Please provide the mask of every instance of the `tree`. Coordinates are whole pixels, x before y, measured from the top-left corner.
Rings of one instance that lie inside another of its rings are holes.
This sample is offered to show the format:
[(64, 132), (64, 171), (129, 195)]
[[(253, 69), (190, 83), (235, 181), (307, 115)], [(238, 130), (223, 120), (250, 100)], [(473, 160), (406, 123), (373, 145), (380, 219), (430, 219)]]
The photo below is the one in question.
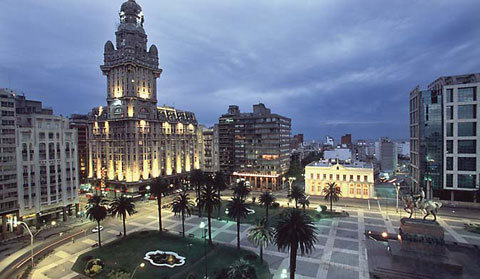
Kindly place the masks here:
[[(221, 200), (221, 191), (224, 191), (227, 187), (225, 180), (224, 173), (219, 171), (215, 173), (214, 180), (214, 185), (218, 192), (218, 194)], [(218, 209), (218, 218), (220, 217), (221, 211), (220, 213), (221, 207), (221, 205)]]
[(269, 220), (269, 209), (276, 200), (276, 197), (269, 192), (265, 192), (261, 194), (259, 198), (259, 202), (266, 210), (266, 215), (265, 217), (267, 223)]
[(214, 181), (209, 175), (205, 181), (205, 185), (204, 185), (200, 194), (198, 202), (199, 206), (207, 212), (208, 226), (209, 244), (212, 245), (211, 232), (211, 217), (213, 210), (218, 208), (221, 206), (221, 202), (220, 197), (216, 190), (214, 186)]
[(296, 263), (297, 250), (300, 249), (301, 254), (310, 253), (313, 249), (317, 239), (316, 237), (317, 231), (311, 219), (308, 215), (302, 214), (297, 208), (284, 212), (278, 221), (275, 228), (275, 242), (278, 249), (283, 251), (286, 249), (290, 249), (290, 279), (295, 279)]
[(123, 225), (124, 237), (126, 237), (126, 224), (125, 222), (127, 213), (130, 216), (135, 213), (135, 204), (132, 199), (124, 196), (122, 196), (114, 199), (110, 204), (110, 209), (112, 216), (122, 217)]
[(158, 177), (153, 180), (153, 181), (151, 185), (151, 192), (157, 199), (158, 214), (159, 222), (159, 232), (163, 232), (162, 223), (162, 196), (166, 196), (169, 192), (170, 191), (168, 182), (164, 179)]
[(249, 229), (248, 234), (248, 238), (257, 246), (259, 246), (260, 250), (260, 260), (263, 265), (263, 248), (266, 248), (273, 240), (273, 230), (272, 228), (268, 226), (268, 221), (267, 223), (266, 219), (261, 219), (256, 225)]
[(305, 214), (306, 208), (307, 207), (309, 207), (310, 203), (310, 202), (306, 195), (303, 195), (298, 201), (298, 203), (302, 206), (303, 210), (304, 215)]
[(185, 237), (185, 229), (184, 225), (186, 216), (190, 216), (191, 215), (191, 211), (194, 206), (194, 205), (190, 198), (188, 193), (184, 192), (182, 192), (177, 196), (173, 199), (171, 207), (175, 215), (179, 214), (181, 215), (182, 223), (182, 229), (183, 237)]
[(236, 187), (234, 188), (233, 195), (236, 196), (240, 197), (240, 198), (245, 200), (248, 195), (249, 195), (250, 191), (247, 186), (246, 187), (245, 181), (240, 181)]
[(88, 201), (87, 204), (87, 208), (86, 215), (89, 219), (93, 221), (95, 220), (97, 223), (98, 235), (99, 247), (101, 247), (101, 237), (100, 222), (106, 218), (107, 216), (107, 207), (106, 209), (105, 204), (107, 201), (102, 197), (97, 195), (93, 195)]
[(330, 209), (332, 213), (333, 211), (333, 201), (338, 201), (341, 194), (341, 191), (339, 187), (338, 188), (335, 182), (330, 182), (332, 183), (327, 183), (327, 187), (325, 189), (324, 187), (325, 200), (330, 201)]
[(242, 218), (246, 218), (248, 213), (248, 207), (246, 206), (245, 201), (242, 197), (234, 195), (231, 200), (228, 204), (227, 206), (228, 212), (228, 217), (235, 219), (236, 219), (237, 223), (237, 248), (240, 249), (240, 223)]
[(227, 273), (228, 279), (255, 279), (257, 278), (255, 268), (247, 261), (243, 259), (238, 259), (240, 260), (235, 261), (228, 269)]
[(304, 190), (302, 189), (298, 186), (293, 186), (290, 193), (288, 194), (287, 198), (289, 198), (290, 202), (292, 199), (295, 200), (295, 208), (298, 208), (298, 202), (301, 198), (305, 196)]
[[(190, 183), (194, 185), (195, 186), (196, 196), (196, 200), (198, 201), (200, 194), (201, 186), (204, 185), (205, 179), (205, 175), (202, 170), (196, 169), (194, 170), (193, 170), (190, 176)], [(201, 217), (201, 209), (199, 205), (197, 203), (198, 212), (198, 216)]]

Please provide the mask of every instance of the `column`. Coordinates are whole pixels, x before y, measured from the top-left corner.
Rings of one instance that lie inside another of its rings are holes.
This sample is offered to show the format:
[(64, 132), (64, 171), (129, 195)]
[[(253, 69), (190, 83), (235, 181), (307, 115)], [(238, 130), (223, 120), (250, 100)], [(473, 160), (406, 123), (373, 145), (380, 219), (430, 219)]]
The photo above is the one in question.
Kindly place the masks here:
[(6, 234), (7, 232), (7, 225), (6, 227), (7, 220), (6, 215), (2, 215), (2, 240), (5, 240), (7, 236)]
[(63, 215), (62, 219), (63, 217), (63, 222), (66, 222), (67, 220), (67, 214), (66, 207), (63, 207), (62, 210)]

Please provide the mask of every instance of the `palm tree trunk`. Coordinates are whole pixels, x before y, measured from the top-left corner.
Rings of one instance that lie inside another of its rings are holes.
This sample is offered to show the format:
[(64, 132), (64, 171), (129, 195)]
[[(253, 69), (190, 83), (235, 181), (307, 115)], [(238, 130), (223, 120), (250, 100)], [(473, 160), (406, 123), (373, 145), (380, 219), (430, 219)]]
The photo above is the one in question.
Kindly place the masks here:
[[(220, 218), (221, 210), (222, 207), (220, 202), (220, 206), (218, 208), (218, 217), (216, 218)], [(217, 192), (218, 190), (218, 194), (219, 196), (221, 201), (220, 192), (221, 194), (220, 188), (218, 188)]]
[(296, 198), (295, 200), (295, 206), (297, 210), (298, 208), (298, 202)]
[(199, 201), (200, 191), (200, 185), (197, 185), (196, 193), (197, 203), (198, 211), (198, 215), (200, 219), (202, 216), (201, 207), (199, 202), (198, 201)]
[(126, 233), (126, 214), (124, 214), (122, 215), (123, 219), (123, 224), (124, 236), (125, 238), (127, 234)]
[(296, 263), (297, 247), (295, 246), (296, 247), (291, 246), (290, 255), (290, 279), (295, 279)]
[(268, 224), (269, 213), (268, 215), (269, 211), (269, 207), (267, 204), (266, 209), (266, 221)]
[(240, 217), (237, 217), (237, 249), (240, 249)]
[(330, 197), (330, 207), (332, 213), (333, 211), (333, 199), (331, 195)]
[(184, 239), (185, 237), (185, 230), (184, 223), (185, 221), (184, 212), (182, 209), (182, 234)]
[(99, 246), (100, 248), (101, 246), (101, 241), (100, 226), (100, 221), (97, 221), (98, 236)]
[(157, 198), (158, 213), (159, 219), (159, 232), (162, 232), (162, 220), (161, 215), (162, 217), (161, 210), (161, 193)]
[(208, 210), (208, 227), (209, 241), (209, 245), (212, 246), (211, 228), (211, 210)]
[(261, 243), (260, 248), (260, 261), (262, 265), (263, 263), (263, 243)]

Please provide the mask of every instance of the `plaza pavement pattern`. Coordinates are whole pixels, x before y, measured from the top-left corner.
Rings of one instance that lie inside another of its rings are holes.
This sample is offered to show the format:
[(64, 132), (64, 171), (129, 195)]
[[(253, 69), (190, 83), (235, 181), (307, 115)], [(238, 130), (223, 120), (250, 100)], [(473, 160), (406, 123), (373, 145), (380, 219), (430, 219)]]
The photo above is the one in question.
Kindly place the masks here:
[[(364, 234), (365, 230), (394, 232), (398, 232), (401, 217), (400, 214), (390, 214), (388, 221), (385, 214), (378, 209), (367, 210), (348, 208), (349, 217), (322, 220), (316, 223), (319, 232), (318, 240), (312, 253), (297, 257), (297, 267), (296, 278), (301, 279), (323, 278), (332, 279), (369, 279), (368, 264), (365, 247)], [(96, 243), (97, 235), (88, 231), (84, 238), (58, 248), (51, 254), (37, 265), (32, 275), (36, 279), (72, 279), (87, 278), (71, 271), (71, 268), (78, 256), (91, 249), (91, 245)], [(446, 240), (480, 245), (480, 236), (463, 229), (463, 224), (469, 221), (465, 219), (442, 218), (437, 219), (444, 228)], [(212, 220), (212, 236), (215, 242), (236, 246), (236, 222)], [(279, 278), (283, 269), (288, 269), (289, 264), (288, 251), (278, 251), (275, 246), (268, 246), (264, 251), (264, 258), (268, 263), (271, 271), (275, 279)], [(141, 221), (137, 218), (127, 222), (127, 228), (129, 232), (158, 229), (158, 219), (156, 213), (156, 207), (149, 207), (145, 216)], [(180, 219), (165, 210), (162, 216), (164, 226), (172, 233), (179, 233), (181, 229)], [(196, 237), (201, 237), (200, 222), (207, 219), (194, 216), (187, 218), (185, 225), (186, 235), (192, 234)], [(122, 230), (121, 222), (119, 221), (102, 232), (102, 244), (117, 239), (118, 232)], [(240, 229), (241, 233), (241, 248), (252, 250), (258, 254), (259, 250), (248, 240), (247, 232), (250, 225), (242, 224)], [(336, 210), (343, 210), (337, 206)]]

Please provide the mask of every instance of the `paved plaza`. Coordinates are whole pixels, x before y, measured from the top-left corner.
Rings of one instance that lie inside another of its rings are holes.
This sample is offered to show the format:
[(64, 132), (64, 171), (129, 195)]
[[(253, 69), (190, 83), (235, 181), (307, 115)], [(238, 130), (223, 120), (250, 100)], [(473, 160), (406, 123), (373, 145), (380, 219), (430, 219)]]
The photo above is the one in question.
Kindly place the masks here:
[[(312, 253), (307, 255), (299, 255), (297, 259), (297, 279), (306, 279), (321, 278), (364, 279), (369, 278), (364, 238), (364, 230), (385, 231), (392, 233), (398, 232), (399, 220), (407, 215), (391, 214), (387, 220), (385, 213), (376, 208), (369, 210), (348, 208), (349, 217), (343, 218), (325, 219), (315, 223), (319, 233), (318, 240)], [(33, 278), (37, 279), (62, 279), (85, 278), (71, 271), (71, 267), (79, 255), (91, 249), (91, 245), (96, 242), (97, 235), (87, 231), (86, 235), (81, 239), (63, 246), (57, 249), (38, 265), (34, 271)], [(463, 224), (469, 220), (441, 217), (437, 220), (445, 228), (445, 240), (480, 245), (480, 236), (463, 229)], [(142, 209), (141, 216), (134, 216), (126, 220), (128, 232), (143, 230), (158, 230), (157, 208), (153, 205)], [(212, 225), (212, 236), (215, 242), (231, 245), (236, 245), (236, 222), (213, 220)], [(289, 261), (287, 252), (278, 251), (276, 247), (270, 246), (265, 249), (264, 256), (275, 279), (280, 278), (282, 269), (288, 269)], [(109, 225), (105, 225), (106, 229), (102, 231), (103, 243), (115, 240), (122, 229), (120, 220), (111, 219)], [(181, 230), (180, 218), (173, 216), (169, 211), (163, 211), (163, 224), (172, 233), (178, 234)], [(193, 216), (187, 219), (185, 224), (186, 234), (192, 234), (196, 237), (201, 237), (199, 223), (207, 219)], [(240, 226), (242, 248), (249, 249), (258, 253), (258, 249), (251, 244), (247, 237), (248, 224), (244, 224)]]

